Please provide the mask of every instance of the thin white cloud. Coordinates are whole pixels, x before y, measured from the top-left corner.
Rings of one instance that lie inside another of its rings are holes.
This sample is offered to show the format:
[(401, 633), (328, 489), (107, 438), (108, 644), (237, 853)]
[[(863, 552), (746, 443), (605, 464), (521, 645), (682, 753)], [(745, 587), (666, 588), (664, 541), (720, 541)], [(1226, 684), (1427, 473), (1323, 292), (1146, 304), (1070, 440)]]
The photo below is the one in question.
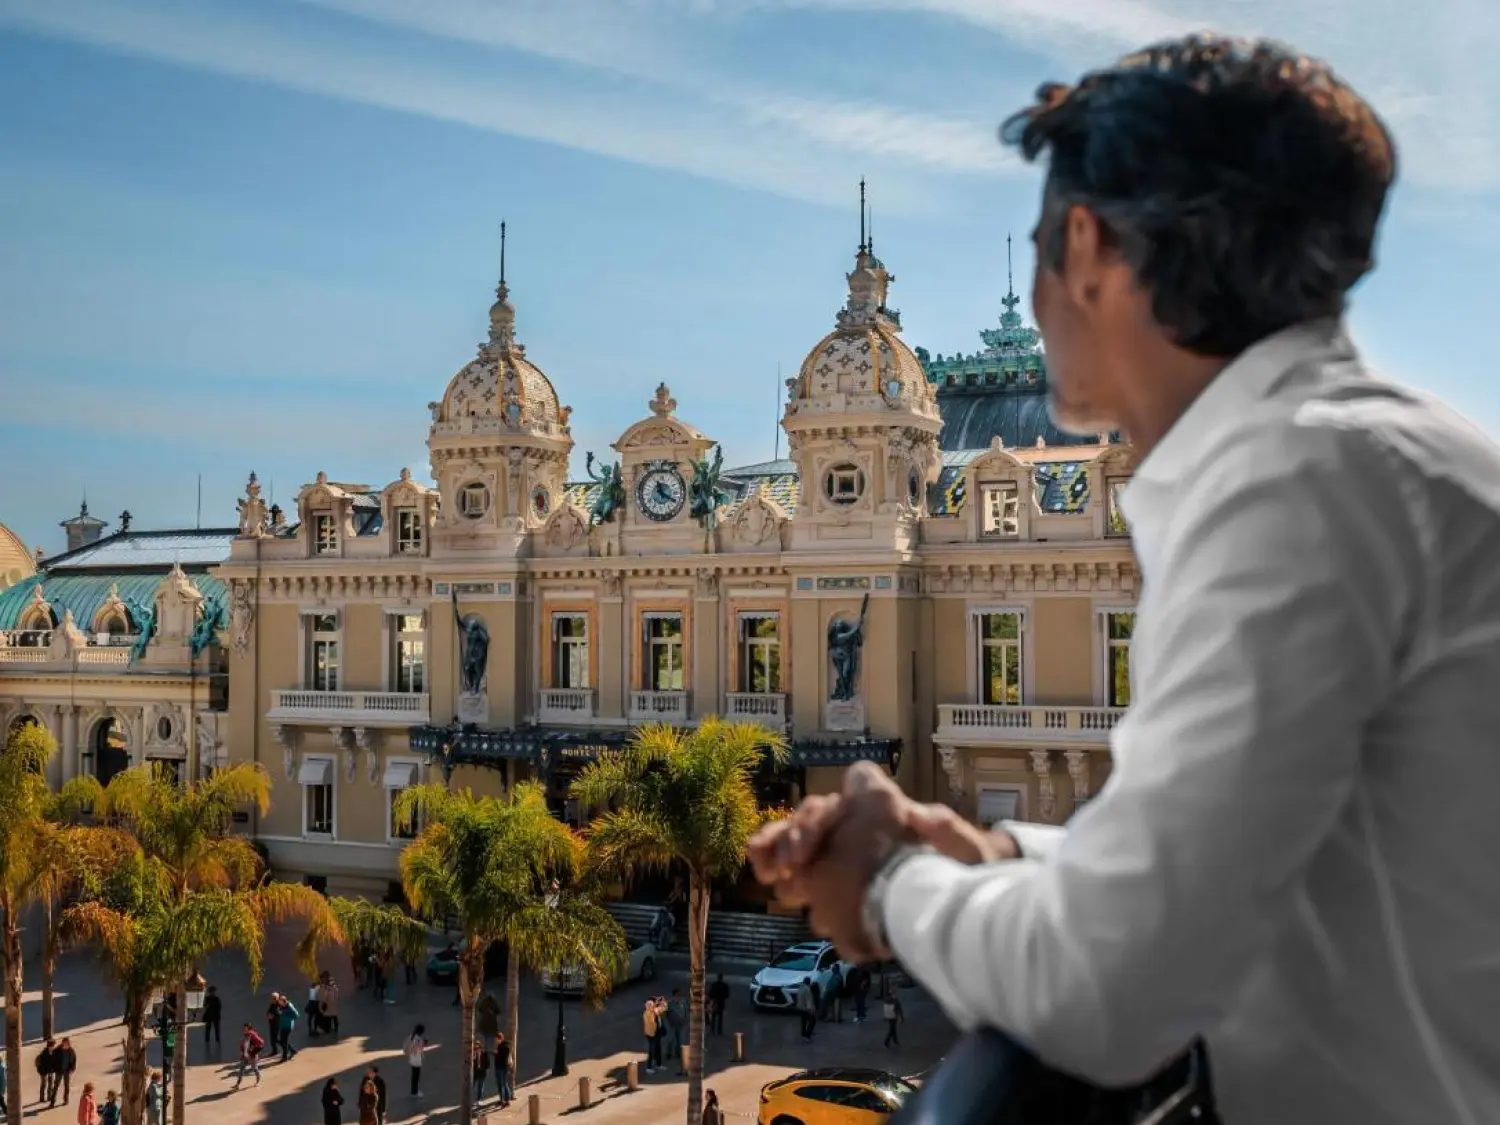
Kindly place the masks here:
[(813, 9), (893, 13), (958, 20), (1053, 57), (1063, 68), (1058, 77), (1155, 40), (1209, 28), (1229, 34), (1274, 36), (1327, 59), (1375, 105), (1395, 131), (1403, 156), (1403, 178), (1424, 190), (1438, 194), (1477, 196), (1500, 191), (1500, 67), (1500, 5), (1491, 0), (1430, 0), (1417, 11), (1407, 0), (1120, 0), (680, 0), (687, 5), (730, 13), (770, 10)]

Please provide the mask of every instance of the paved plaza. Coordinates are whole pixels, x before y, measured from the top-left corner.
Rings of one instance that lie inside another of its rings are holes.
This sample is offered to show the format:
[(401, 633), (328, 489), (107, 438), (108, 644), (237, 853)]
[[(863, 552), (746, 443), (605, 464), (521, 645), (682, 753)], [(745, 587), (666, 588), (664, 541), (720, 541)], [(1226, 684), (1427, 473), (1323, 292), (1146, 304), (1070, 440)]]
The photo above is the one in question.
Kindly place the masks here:
[[(351, 1122), (358, 1077), (370, 1062), (378, 1063), (390, 1089), (390, 1123), (456, 1124), (458, 1030), (453, 988), (428, 985), (395, 986), (391, 1005), (354, 989), (346, 955), (332, 950), (320, 960), (337, 974), (343, 992), (340, 1039), (308, 1039), (302, 1023), (293, 1036), (300, 1053), (288, 1063), (265, 1064), (263, 1084), (232, 1091), (239, 1027), (249, 1019), (263, 1034), (267, 993), (274, 989), (290, 992), (301, 1006), (307, 988), (291, 959), (289, 939), (279, 933), (268, 943), (265, 980), (253, 994), (241, 959), (222, 955), (203, 970), (224, 998), (224, 1046), (205, 1051), (201, 1026), (187, 1034), (189, 1122), (217, 1125), (317, 1125), (322, 1119), (318, 1095), (328, 1076), (337, 1077), (346, 1095), (345, 1122)], [(657, 983), (624, 985), (600, 1011), (584, 1011), (576, 1001), (565, 1002), (571, 1075), (550, 1079), (557, 1010), (533, 979), (523, 979), (517, 1101), (507, 1111), (486, 1108), (492, 1125), (527, 1121), (526, 1094), (540, 1094), (543, 1121), (593, 1125), (641, 1125), (682, 1120), (686, 1086), (674, 1073), (641, 1077), (641, 1089), (632, 1095), (624, 1090), (625, 1063), (641, 1059), (640, 1006), (649, 993), (687, 986), (685, 956), (666, 955)], [(762, 1084), (799, 1069), (824, 1065), (871, 1065), (913, 1076), (935, 1065), (954, 1034), (930, 1000), (910, 988), (901, 994), (907, 1014), (899, 1050), (881, 1047), (885, 1029), (876, 1003), (871, 1021), (821, 1024), (811, 1045), (801, 1042), (795, 1016), (750, 1012), (746, 985), (755, 965), (727, 962), (720, 967), (734, 988), (722, 1038), (709, 1037), (705, 1084), (717, 1090), (731, 1120), (752, 1120)], [(122, 1038), (119, 997), (86, 954), (67, 956), (58, 973), (57, 1034), (71, 1034), (79, 1059), (73, 1098), (86, 1080), (100, 1092), (118, 1086)], [(34, 966), (27, 966), (23, 1085), (28, 1119), (72, 1125), (74, 1108), (46, 1110), (33, 1104), (38, 1085), (33, 1063), (40, 1031), (39, 983)], [(424, 1075), (425, 1100), (415, 1101), (407, 1096), (408, 1072), (400, 1047), (416, 1022), (425, 1022), (431, 1046)], [(594, 1103), (586, 1112), (578, 1109), (578, 1077), (589, 1077)], [(732, 1062), (733, 1033), (746, 1034), (746, 1063)], [(153, 1066), (160, 1066), (160, 1047), (153, 1035), (148, 1054)], [(503, 1000), (504, 980), (493, 980), (489, 987)]]

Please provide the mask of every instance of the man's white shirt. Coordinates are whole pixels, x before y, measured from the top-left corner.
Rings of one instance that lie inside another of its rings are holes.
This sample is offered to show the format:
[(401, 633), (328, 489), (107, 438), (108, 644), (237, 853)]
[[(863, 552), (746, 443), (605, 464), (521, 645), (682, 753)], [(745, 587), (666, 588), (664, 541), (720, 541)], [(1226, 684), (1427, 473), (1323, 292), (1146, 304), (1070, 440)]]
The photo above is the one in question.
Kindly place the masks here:
[(923, 855), (902, 864), (883, 899), (892, 949), (962, 1027), (996, 1026), (1032, 1046), (1047, 1063), (1100, 1083), (1138, 1082), (1203, 1034), (1225, 1125), (1468, 1125), (1500, 1121), (1500, 449), (1441, 403), (1367, 374), (1339, 324), (1319, 321), (1279, 333), (1244, 353), (1216, 378), (1139, 466), (1122, 499), (1143, 579), (1131, 652), (1133, 704), (1111, 734), (1113, 773), (1066, 829), (1009, 823), (1026, 859), (977, 867)]

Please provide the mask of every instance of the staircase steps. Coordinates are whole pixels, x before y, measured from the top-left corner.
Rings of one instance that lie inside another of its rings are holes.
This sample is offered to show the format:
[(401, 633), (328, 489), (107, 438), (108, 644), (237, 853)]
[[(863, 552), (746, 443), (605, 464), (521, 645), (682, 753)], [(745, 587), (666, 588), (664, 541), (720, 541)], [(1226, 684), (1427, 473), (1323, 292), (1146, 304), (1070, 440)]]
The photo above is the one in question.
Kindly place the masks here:
[[(788, 945), (812, 939), (804, 918), (740, 912), (712, 911), (708, 923), (708, 953), (710, 957), (745, 960), (763, 963)], [(614, 902), (606, 905), (633, 943), (648, 939), (658, 908), (657, 904)], [(686, 924), (677, 927), (675, 950), (685, 952), (688, 948)]]

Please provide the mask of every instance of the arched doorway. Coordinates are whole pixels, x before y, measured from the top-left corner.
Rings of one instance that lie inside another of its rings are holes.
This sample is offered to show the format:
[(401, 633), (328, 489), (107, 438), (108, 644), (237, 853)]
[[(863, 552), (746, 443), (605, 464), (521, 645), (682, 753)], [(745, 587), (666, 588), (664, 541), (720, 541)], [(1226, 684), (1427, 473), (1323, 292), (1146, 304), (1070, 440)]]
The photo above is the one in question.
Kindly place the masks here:
[(102, 785), (107, 785), (117, 774), (130, 767), (130, 757), (126, 733), (115, 717), (105, 717), (96, 724), (91, 740), (95, 775)]

